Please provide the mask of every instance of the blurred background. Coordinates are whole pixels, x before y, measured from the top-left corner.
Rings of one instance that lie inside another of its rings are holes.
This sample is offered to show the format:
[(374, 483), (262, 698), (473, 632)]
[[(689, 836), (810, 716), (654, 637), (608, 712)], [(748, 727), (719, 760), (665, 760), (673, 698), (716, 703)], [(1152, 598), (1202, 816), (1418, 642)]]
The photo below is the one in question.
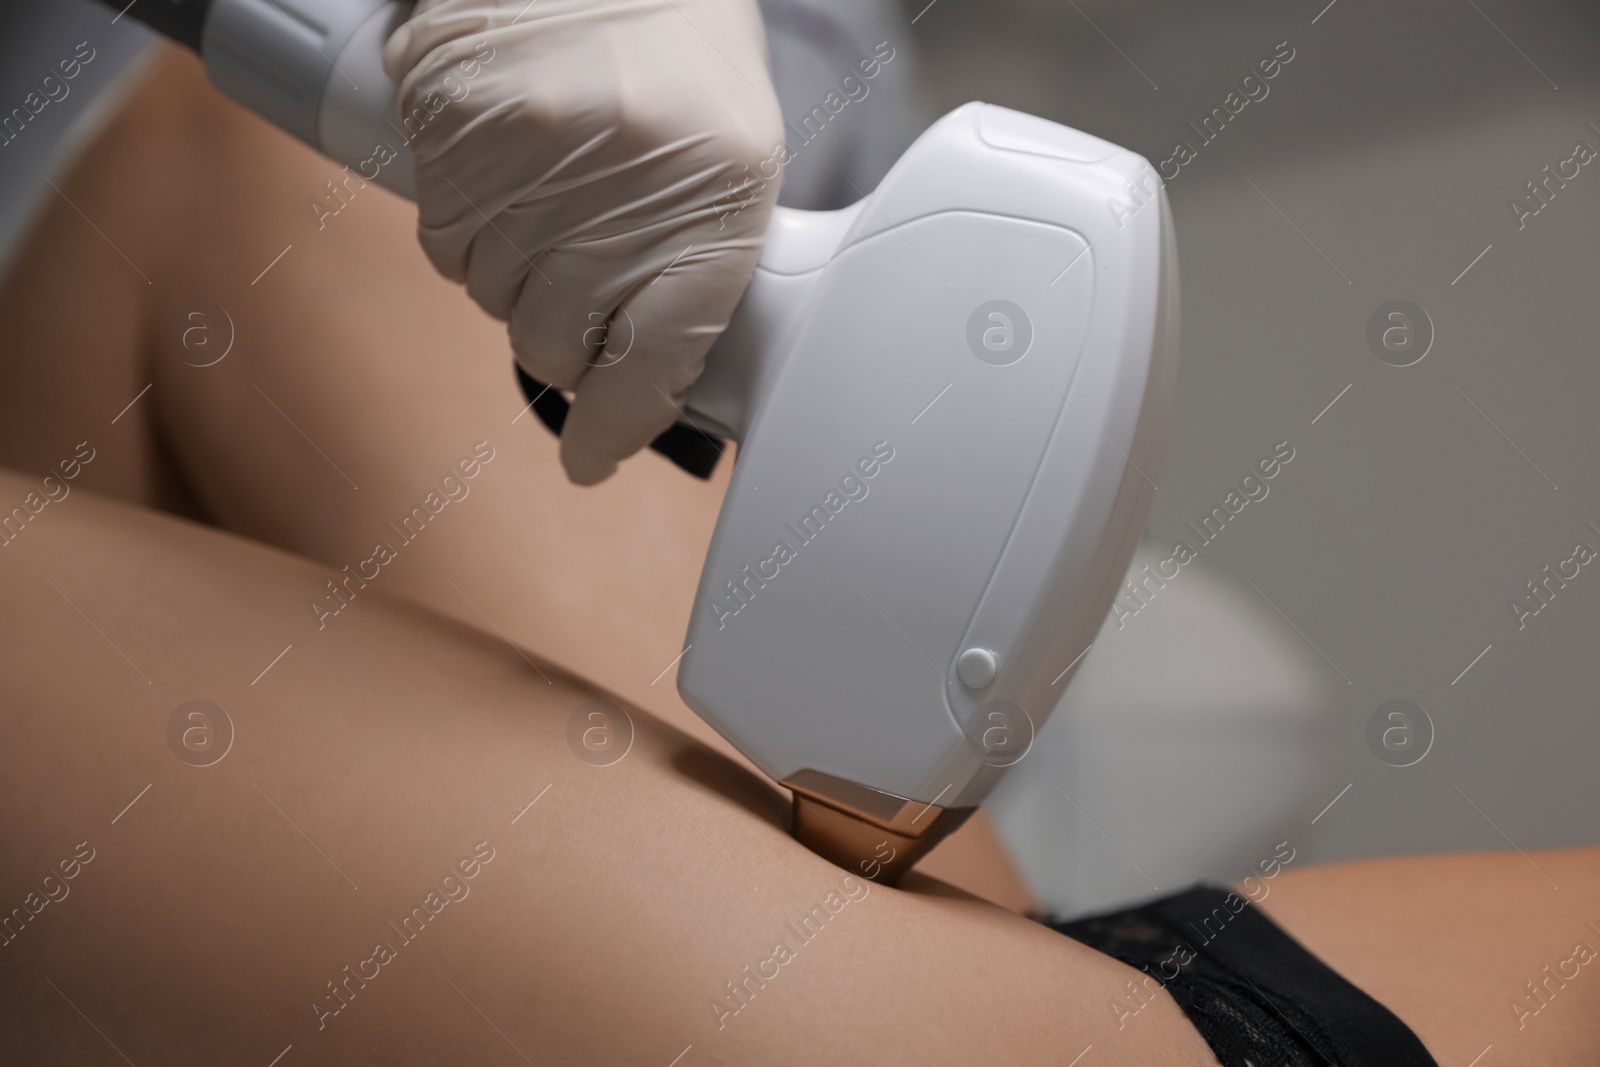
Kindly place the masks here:
[[(1585, 567), (1520, 629), (1510, 602), (1583, 541), (1600, 550), (1600, 423), (1595, 298), (1600, 275), (1600, 166), (1586, 165), (1521, 226), (1509, 203), (1572, 157), (1579, 141), (1600, 150), (1600, 12), (1592, 4), (1493, 0), (1177, 3), (917, 0), (904, 6), (919, 50), (919, 101), (930, 116), (972, 98), (1029, 111), (1131, 147), (1157, 164), (1187, 141), (1197, 154), (1166, 186), (1177, 224), (1183, 291), (1182, 367), (1176, 425), (1148, 529), (1148, 563), (1185, 538), (1200, 556), (1123, 625), (1108, 621), (1063, 702), (991, 807), (1044, 902), (1071, 913), (1168, 890), (1202, 877), (1237, 880), (1286, 840), (1302, 863), (1376, 854), (1593, 842), (1600, 834), (1600, 568)], [(1366, 339), (1369, 316), (1395, 298), (1419, 304), (1434, 327), (1431, 349), (1410, 367), (1380, 361)], [(1188, 531), (1280, 440), (1293, 445), (1296, 458), (1207, 546)], [(1295, 56), (1210, 144), (1194, 130), (1283, 41)], [(1432, 725), (1419, 721), (1369, 745), (1368, 719), (1395, 699), (1419, 705)]]
[[(1183, 291), (1182, 367), (1176, 425), (1138, 569), (1187, 540), (1200, 558), (1103, 629), (1059, 708), (991, 807), (1042, 903), (1062, 913), (1084, 912), (1208, 878), (1236, 882), (1287, 841), (1299, 864), (1368, 855), (1479, 848), (1540, 848), (1600, 839), (1600, 566), (1586, 565), (1520, 626), (1511, 602), (1585, 543), (1600, 551), (1600, 360), (1595, 359), (1600, 192), (1600, 132), (1600, 9), (1578, 2), (1311, 0), (1179, 3), (1174, 0), (918, 0), (874, 6), (851, 0), (764, 0), (775, 70), (791, 127), (879, 40), (896, 50), (882, 77), (785, 174), (785, 202), (818, 208), (853, 201), (929, 120), (973, 98), (1028, 111), (1130, 147), (1162, 167), (1178, 233)], [(81, 21), (95, 19), (97, 55), (56, 108), (73, 116), (0, 156), (0, 256), (47, 187), (42, 179), (93, 130), (109, 95), (95, 91), (134, 70), (148, 38), (130, 19), (108, 28), (104, 8), (61, 0), (55, 41), (0, 41), (0, 93), (19, 101), (38, 81), (29, 56), (69, 54)], [(1215, 539), (1202, 546), (1190, 529), (1283, 441), (1295, 456)], [(1200, 126), (1263, 61), (1278, 59), (1278, 73), (1209, 140)], [(1394, 300), (1410, 301), (1399, 354), (1369, 339), (1369, 322)], [(1183, 142), (1193, 158), (1166, 164)]]

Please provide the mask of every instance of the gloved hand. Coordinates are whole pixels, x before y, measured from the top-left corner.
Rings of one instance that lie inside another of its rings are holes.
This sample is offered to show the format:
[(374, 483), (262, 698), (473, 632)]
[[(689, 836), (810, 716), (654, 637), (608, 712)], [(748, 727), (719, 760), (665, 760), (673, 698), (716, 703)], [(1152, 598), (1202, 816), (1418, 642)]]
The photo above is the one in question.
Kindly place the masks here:
[[(712, 342), (724, 328), (754, 269), (778, 189), (774, 166), (784, 138), (756, 0), (424, 0), (384, 48), (385, 69), (398, 86), (402, 116), (431, 101), (436, 109), (413, 144), (421, 245), (439, 272), (460, 282), (487, 312), (507, 322), (516, 360), (534, 377), (575, 394), (560, 444), (561, 461), (572, 482), (596, 484), (673, 422)], [(456, 67), (465, 60), (480, 64), (469, 83)]]

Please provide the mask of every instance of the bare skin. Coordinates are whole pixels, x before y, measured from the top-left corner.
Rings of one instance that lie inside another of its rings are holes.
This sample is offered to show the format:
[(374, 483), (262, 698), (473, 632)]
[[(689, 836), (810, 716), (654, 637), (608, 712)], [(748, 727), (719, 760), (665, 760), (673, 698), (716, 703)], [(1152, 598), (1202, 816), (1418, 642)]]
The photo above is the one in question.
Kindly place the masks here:
[(1416, 1031), (1441, 1065), (1466, 1065), (1492, 1044), (1495, 1050), (1480, 1063), (1529, 1065), (1595, 1063), (1600, 1049), (1600, 956), (1587, 965), (1574, 962), (1576, 945), (1600, 954), (1600, 850), (1592, 847), (1548, 852), (1450, 855), (1360, 861), (1283, 872), (1263, 902), (1264, 911), (1322, 960), (1385, 1005)]
[[(689, 1044), (696, 1063), (922, 1062), (915, 1047), (944, 1061), (1054, 1063), (1092, 1043), (1120, 1063), (1207, 1064), (1210, 1053), (1171, 1003), (1138, 1032), (1120, 1035), (1099, 1002), (1122, 981), (1123, 966), (1027, 920), (924, 877), (904, 892), (858, 882), (788, 838), (779, 791), (729, 760), (641, 713), (631, 751), (617, 764), (594, 768), (576, 758), (565, 739), (570, 713), (596, 693), (549, 664), (532, 665), (498, 638), (375, 594), (319, 634), (303, 605), (323, 582), (323, 568), (221, 533), (75, 491), (2, 550), (4, 731), (0, 760), (6, 906), (66, 886), (0, 952), (0, 1058), (17, 1062), (116, 1062), (108, 1041), (135, 1063), (267, 1062), (289, 1044), (298, 1063), (520, 1062), (549, 1063), (668, 1063)], [(223, 706), (237, 731), (231, 750), (212, 767), (186, 766), (167, 747), (172, 711), (194, 697)], [(737, 1012), (718, 1017), (713, 1001), (735, 1005), (724, 985), (771, 958), (779, 940), (793, 952)], [(832, 890), (842, 904), (808, 945), (787, 928)], [(70, 881), (43, 882), (84, 841), (93, 856)], [(445, 872), (491, 853), (449, 904)], [(34, 480), (2, 475), (0, 499), (21, 499)], [(417, 905), (439, 911), (416, 932), (402, 923)], [(332, 995), (346, 965), (367, 979)], [(262, 666), (288, 643), (295, 647), (257, 683)]]
[[(95, 457), (0, 553), (1, 907), (39, 908), (0, 948), (0, 1059), (36, 1062), (266, 1062), (292, 1044), (283, 1062), (671, 1063), (688, 1063), (962, 1062), (1083, 1063), (1200, 1064), (1216, 1062), (1171, 1000), (1162, 996), (1119, 1032), (1110, 1006), (1134, 971), (928, 876), (898, 890), (850, 883), (784, 833), (783, 797), (718, 747), (655, 674), (673, 659), (723, 482), (700, 486), (646, 455), (597, 490), (566, 487), (548, 434), (517, 414), (501, 332), (428, 271), (410, 236), (408, 209), (369, 185), (319, 231), (306, 202), (336, 171), (204, 90), (188, 60), (167, 59), (70, 176), (23, 259), (0, 298), (11, 341), (0, 355), (0, 463), (0, 506), (17, 504), (86, 439)], [(1491, 1063), (1592, 1064), (1600, 1047), (1600, 982), (1587, 966), (1520, 1027), (1507, 1004), (1583, 939), (1600, 948), (1600, 849), (1390, 860), (1285, 872), (1262, 906), (1293, 935), (1408, 1022), (1444, 1065), (1465, 1064), (1492, 1042)], [(373, 542), (482, 440), (494, 450), (453, 503), (331, 619), (311, 609), (341, 565), (369, 558)], [(568, 720), (601, 686), (636, 708), (634, 747), (614, 766), (591, 767), (568, 748)], [(168, 746), (173, 709), (198, 697), (227, 708), (237, 736), (213, 766), (188, 766)], [(228, 309), (238, 336), (228, 359), (205, 369), (186, 364), (172, 334), (197, 296)], [(991, 837), (951, 865), (967, 884), (1025, 903)], [(760, 969), (782, 939), (795, 955), (740, 1005), (724, 984)], [(832, 890), (841, 902), (813, 944), (786, 930)], [(153, 513), (149, 507), (202, 517), (257, 543)]]
[[(86, 436), (105, 448), (82, 475), (85, 487), (206, 521), (329, 565), (327, 578), (362, 570), (377, 541), (399, 542), (398, 525), (477, 440), (491, 441), (497, 460), (366, 588), (408, 598), (530, 649), (745, 762), (678, 699), (672, 665), (681, 652), (696, 581), (732, 467), (726, 460), (709, 484), (689, 477), (652, 453), (639, 455), (603, 486), (579, 489), (566, 481), (556, 460), (556, 440), (523, 407), (504, 330), (429, 267), (414, 238), (415, 208), (374, 184), (363, 184), (215, 93), (191, 57), (166, 51), (111, 125), (66, 177), (0, 295), (9, 341), (0, 354), (0, 464), (44, 474)], [(1017, 911), (1033, 902), (981, 813), (924, 862), (927, 869)], [(348, 206), (322, 219), (311, 203), (340, 205), (324, 184), (335, 178)], [(341, 603), (327, 591), (303, 605), (308, 619)], [(150, 391), (110, 425), (146, 384)]]
[[(0, 1048), (18, 1062), (116, 1062), (108, 1042), (137, 1063), (265, 1062), (291, 1044), (300, 1062), (383, 1063), (457, 1059), (580, 1063), (668, 1062), (688, 1044), (703, 1063), (934, 1062), (1060, 1063), (1093, 1044), (1097, 1062), (1171, 1065), (1215, 1062), (1171, 1000), (1161, 996), (1120, 1032), (1109, 1006), (1135, 972), (1042, 927), (921, 875), (900, 891), (855, 882), (787, 837), (778, 791), (729, 760), (642, 713), (629, 754), (608, 768), (582, 763), (567, 745), (568, 718), (595, 690), (485, 634), (376, 593), (319, 634), (302, 604), (323, 582), (323, 568), (230, 536), (77, 491), (48, 507), (0, 553), (3, 806), (6, 904), (39, 910), (0, 949)], [(1600, 988), (1586, 969), (1519, 1032), (1504, 1005), (1541, 966), (1568, 955), (1600, 900), (1600, 851), (1533, 854), (1555, 893), (1515, 854), (1395, 860), (1284, 873), (1272, 886), (1267, 912), (1350, 979), (1393, 1006), (1445, 1063), (1463, 1063), (1491, 1042), (1512, 1062), (1583, 1065), (1600, 1045)], [(198, 697), (226, 708), (236, 736), (222, 760), (201, 768), (176, 759), (167, 739), (173, 709)], [(740, 1005), (724, 986), (770, 959), (780, 939), (793, 951)], [(833, 891), (838, 909), (808, 944), (788, 927)], [(38, 480), (2, 474), (0, 500), (22, 500)], [(295, 647), (263, 677), (260, 669), (286, 643)], [(418, 905), (435, 914), (404, 925)]]

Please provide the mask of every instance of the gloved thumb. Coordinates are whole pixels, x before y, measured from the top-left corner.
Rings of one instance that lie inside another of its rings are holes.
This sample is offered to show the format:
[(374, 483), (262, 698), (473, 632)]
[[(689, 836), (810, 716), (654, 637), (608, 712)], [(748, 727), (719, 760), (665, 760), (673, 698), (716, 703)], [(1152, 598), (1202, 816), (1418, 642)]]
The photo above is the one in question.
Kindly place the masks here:
[(623, 301), (608, 332), (606, 349), (584, 370), (561, 436), (560, 459), (570, 479), (580, 485), (596, 484), (613, 474), (619, 461), (636, 452), (683, 415), (687, 391), (703, 370), (706, 353), (726, 326), (753, 271), (762, 244), (760, 232), (722, 242), (706, 249), (690, 248), (676, 262), (641, 285)]

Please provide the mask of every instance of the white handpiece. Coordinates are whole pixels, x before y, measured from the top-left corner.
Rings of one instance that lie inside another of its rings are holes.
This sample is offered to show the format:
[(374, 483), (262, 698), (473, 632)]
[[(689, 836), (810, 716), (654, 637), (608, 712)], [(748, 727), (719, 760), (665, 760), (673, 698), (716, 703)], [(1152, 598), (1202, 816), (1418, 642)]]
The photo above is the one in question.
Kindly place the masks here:
[[(684, 700), (767, 773), (795, 791), (795, 834), (820, 853), (867, 876), (892, 881), (972, 812), (1006, 768), (1024, 756), (1108, 610), (1144, 526), (1170, 422), (1176, 374), (1177, 270), (1169, 207), (1158, 179), (1143, 158), (1095, 137), (1007, 109), (973, 102), (950, 113), (923, 133), (867, 199), (837, 212), (776, 211), (753, 281), (688, 397), (692, 422), (742, 443), (698, 589), (678, 682)], [(384, 41), (410, 8), (390, 0), (212, 0), (200, 44), (210, 78), (225, 92), (370, 179), (410, 196), (409, 134), (379, 60)], [(375, 166), (380, 144), (397, 158)]]
[(1170, 422), (1176, 374), (1177, 261), (1166, 195), (1143, 158), (1099, 139), (1016, 111), (975, 103), (954, 110), (923, 133), (864, 202), (832, 214), (787, 213), (774, 225), (753, 282), (692, 399), (743, 441), (702, 576), (678, 680), (684, 700), (772, 777), (795, 790), (795, 833), (820, 853), (868, 876), (893, 879), (962, 820), (1030, 746), (1108, 611), (1144, 526)]

